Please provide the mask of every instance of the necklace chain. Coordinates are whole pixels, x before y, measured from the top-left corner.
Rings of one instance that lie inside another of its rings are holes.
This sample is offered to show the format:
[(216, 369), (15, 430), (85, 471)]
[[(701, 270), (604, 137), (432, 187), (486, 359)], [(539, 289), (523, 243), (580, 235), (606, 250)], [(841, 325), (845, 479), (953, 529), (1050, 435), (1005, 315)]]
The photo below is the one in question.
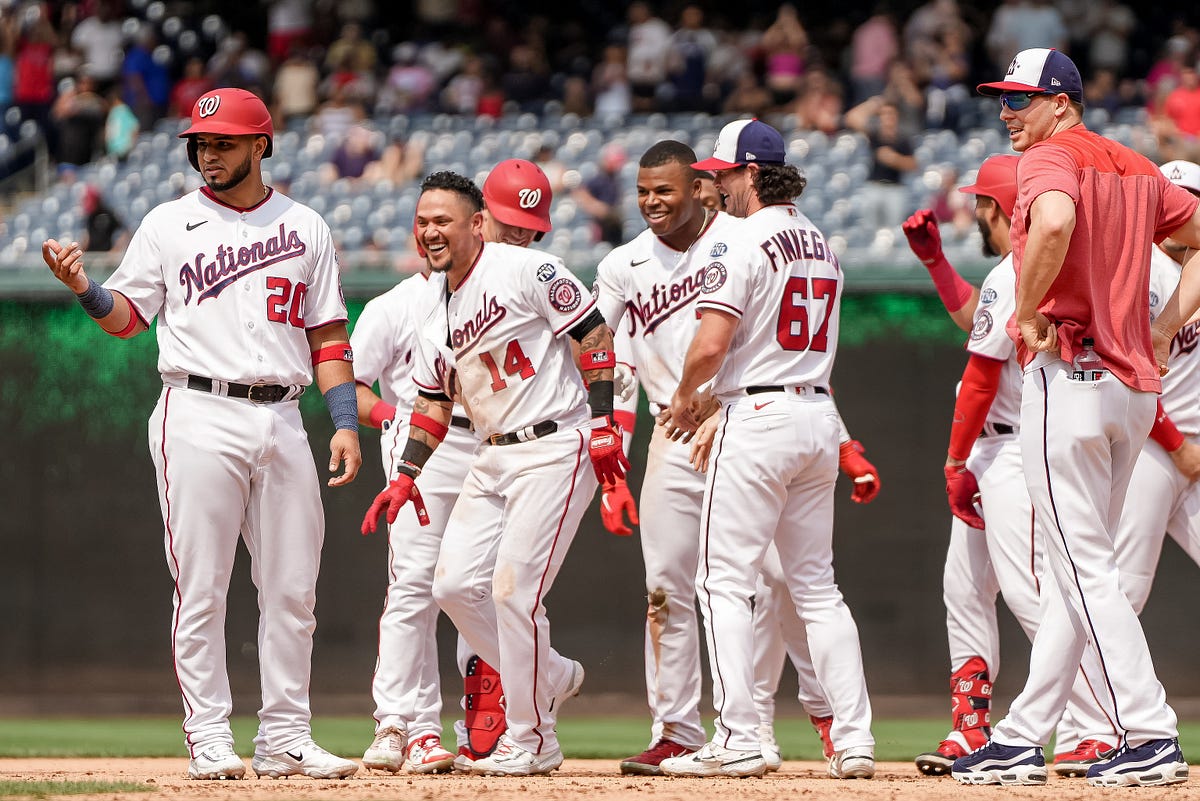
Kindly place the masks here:
[(676, 266), (680, 263), (703, 234), (709, 224), (711, 213), (709, 209), (705, 207), (703, 221), (697, 233), (688, 246), (679, 252), (676, 257)]

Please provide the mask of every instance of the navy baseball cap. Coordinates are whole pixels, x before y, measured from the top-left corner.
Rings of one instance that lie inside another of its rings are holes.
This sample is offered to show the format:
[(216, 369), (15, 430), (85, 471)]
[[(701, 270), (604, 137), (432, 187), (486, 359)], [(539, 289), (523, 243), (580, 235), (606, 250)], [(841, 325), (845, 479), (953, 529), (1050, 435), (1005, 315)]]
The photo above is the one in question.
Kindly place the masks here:
[(724, 126), (718, 136), (712, 157), (691, 165), (695, 170), (708, 171), (729, 169), (751, 163), (780, 165), (785, 163), (785, 145), (781, 134), (771, 126), (756, 119), (734, 121)]
[(1011, 62), (1004, 81), (979, 84), (976, 90), (982, 95), (996, 97), (1008, 92), (1040, 92), (1054, 94), (1065, 93), (1075, 102), (1082, 102), (1082, 81), (1077, 67), (1069, 57), (1056, 49), (1034, 48), (1021, 51)]

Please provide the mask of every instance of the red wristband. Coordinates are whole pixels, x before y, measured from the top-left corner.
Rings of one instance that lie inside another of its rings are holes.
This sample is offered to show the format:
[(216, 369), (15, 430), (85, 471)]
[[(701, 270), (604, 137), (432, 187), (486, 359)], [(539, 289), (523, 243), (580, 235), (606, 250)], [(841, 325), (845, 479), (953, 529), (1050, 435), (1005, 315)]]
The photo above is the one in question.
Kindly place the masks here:
[(445, 438), (448, 432), (448, 426), (439, 422), (428, 416), (420, 413), (414, 412), (411, 417), (410, 422), (410, 426), (421, 429), (427, 432), (440, 442)]
[(1169, 453), (1175, 451), (1184, 444), (1185, 438), (1170, 419), (1163, 408), (1160, 400), (1158, 404), (1157, 412), (1154, 424), (1150, 432), (1149, 436)]
[(371, 425), (377, 428), (382, 428), (383, 422), (393, 419), (396, 412), (396, 407), (381, 400), (372, 407), (369, 417)]
[(619, 410), (615, 410), (613, 414), (613, 418), (627, 436), (632, 436), (635, 429), (636, 419), (636, 413), (632, 411)]
[(321, 348), (311, 353), (313, 367), (324, 361), (339, 360), (349, 362), (353, 362), (353, 353), (349, 343), (341, 343)]
[(590, 370), (608, 368), (612, 368), (616, 366), (616, 359), (614, 354), (611, 350), (603, 349), (594, 349), (580, 354), (580, 363), (583, 370)]

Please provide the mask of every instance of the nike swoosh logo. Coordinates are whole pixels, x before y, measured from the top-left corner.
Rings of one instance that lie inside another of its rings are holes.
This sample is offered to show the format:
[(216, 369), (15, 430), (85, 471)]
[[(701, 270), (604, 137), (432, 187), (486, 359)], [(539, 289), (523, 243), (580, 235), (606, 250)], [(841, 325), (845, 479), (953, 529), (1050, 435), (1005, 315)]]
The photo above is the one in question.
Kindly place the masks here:
[(285, 751), (285, 754), (299, 762), (303, 760), (302, 751), (298, 751), (294, 753), (290, 751)]
[(631, 267), (635, 267), (648, 262), (651, 259), (647, 258), (648, 259), (644, 259), (637, 261), (631, 261), (630, 263)]
[(196, 223), (187, 223), (186, 226), (187, 231), (191, 231), (208, 222), (208, 220), (204, 220)]
[(756, 411), (760, 410), (769, 405), (775, 401), (768, 401), (760, 404), (758, 403), (753, 404)]

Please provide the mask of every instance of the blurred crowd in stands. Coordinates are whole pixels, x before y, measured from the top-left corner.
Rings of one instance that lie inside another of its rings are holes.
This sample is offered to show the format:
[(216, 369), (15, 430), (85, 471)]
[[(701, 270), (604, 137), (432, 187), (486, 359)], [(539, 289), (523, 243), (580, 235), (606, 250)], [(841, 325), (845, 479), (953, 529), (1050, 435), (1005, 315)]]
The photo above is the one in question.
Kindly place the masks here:
[[(240, 86), (266, 98), (278, 126), (337, 143), (321, 173), (324, 180), (412, 182), (426, 171), (420, 143), (390, 133), (383, 121), (395, 115), (449, 114), (494, 117), (514, 113), (608, 118), (659, 112), (792, 116), (798, 129), (859, 132), (870, 141), (873, 161), (868, 179), (880, 223), (895, 218), (899, 193), (890, 190), (915, 168), (914, 139), (929, 130), (961, 131), (996, 123), (996, 103), (979, 100), (973, 86), (1004, 73), (1014, 52), (1046, 45), (1068, 51), (1086, 76), (1086, 107), (1147, 126), (1162, 158), (1200, 159), (1200, 31), (1161, 8), (1135, 10), (1120, 0), (1004, 0), (998, 5), (939, 0), (845, 4), (817, 11), (789, 3), (643, 2), (581, 0), (535, 14), (512, 0), (413, 0), (400, 12), (379, 0), (254, 0), (239, 4), (143, 0), (0, 0), (0, 109), (9, 138), (21, 123), (35, 122), (60, 173), (104, 156), (121, 160), (140, 134), (171, 118), (187, 117), (195, 100), (213, 86)], [(538, 156), (558, 191), (568, 188), (596, 222), (604, 240), (620, 241), (620, 224), (604, 221), (614, 201), (612, 176), (631, 154), (612, 152), (588, 186), (562, 186), (563, 169), (549, 151)]]

